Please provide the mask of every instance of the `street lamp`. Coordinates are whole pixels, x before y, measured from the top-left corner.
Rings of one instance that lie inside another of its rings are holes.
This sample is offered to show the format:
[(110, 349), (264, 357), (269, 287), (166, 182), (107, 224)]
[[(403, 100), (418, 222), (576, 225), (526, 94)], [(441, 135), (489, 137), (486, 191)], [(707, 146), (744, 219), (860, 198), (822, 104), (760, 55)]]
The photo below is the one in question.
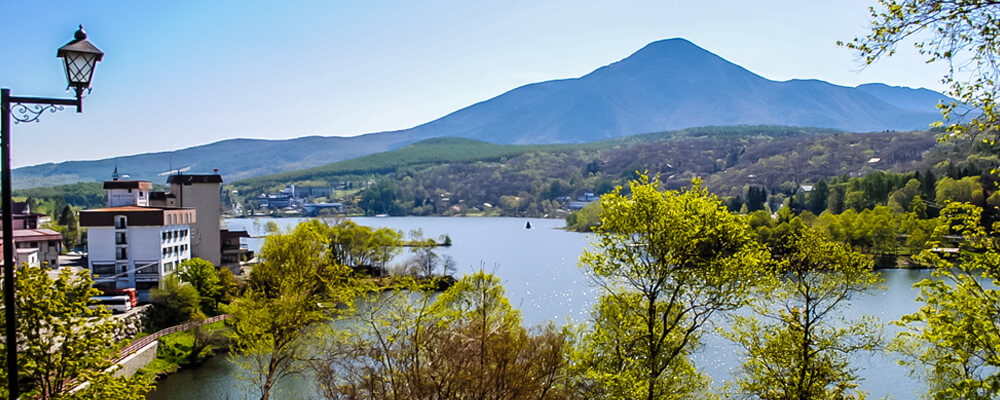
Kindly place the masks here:
[(78, 112), (82, 112), (82, 102), (84, 89), (89, 92), (91, 79), (97, 62), (102, 61), (103, 53), (88, 40), (81, 24), (72, 41), (57, 50), (57, 58), (63, 58), (68, 85), (67, 89), (74, 88), (76, 99), (61, 99), (11, 96), (8, 88), (0, 89), (0, 140), (2, 147), (0, 154), (0, 179), (2, 179), (2, 207), (3, 259), (3, 285), (5, 314), (8, 385), (8, 392), (11, 399), (18, 399), (18, 383), (16, 321), (14, 290), (14, 256), (10, 148), (10, 120), (13, 115), (15, 123), (28, 122), (37, 122), (42, 113), (61, 111), (66, 106), (74, 106)]

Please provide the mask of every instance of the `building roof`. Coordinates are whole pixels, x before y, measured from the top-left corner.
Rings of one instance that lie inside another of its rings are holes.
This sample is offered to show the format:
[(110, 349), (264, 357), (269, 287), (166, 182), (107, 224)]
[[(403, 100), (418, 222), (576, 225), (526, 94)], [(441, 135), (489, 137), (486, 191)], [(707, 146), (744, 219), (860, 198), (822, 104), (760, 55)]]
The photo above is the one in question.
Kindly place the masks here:
[(160, 207), (139, 206), (135, 205), (130, 205), (126, 206), (121, 206), (101, 208), (83, 210), (80, 212), (112, 212), (135, 211), (151, 211), (167, 209), (171, 209), (172, 208)]
[(194, 183), (222, 183), (223, 181), (220, 174), (195, 174), (191, 175), (186, 174), (182, 175), (169, 175), (166, 183), (171, 184), (175, 183), (188, 185)]
[(171, 225), (166, 217), (170, 215), (180, 214), (182, 218), (185, 213), (191, 213), (186, 217), (188, 222), (180, 223), (186, 225), (195, 223), (196, 214), (194, 208), (152, 207), (130, 205), (128, 206), (112, 207), (84, 210), (79, 213), (79, 226), (115, 226), (115, 216), (122, 215), (128, 217), (128, 225), (143, 226), (158, 226)]
[(134, 180), (116, 180), (112, 181), (104, 181), (104, 189), (141, 189), (148, 190), (152, 189), (152, 185), (150, 181)]
[(248, 232), (244, 230), (236, 231), (231, 231), (227, 229), (221, 229), (220, 232), (221, 237), (226, 238), (249, 238), (251, 237)]
[[(62, 240), (62, 234), (50, 229), (19, 229), (13, 231), (15, 241), (47, 240)], [(0, 237), (2, 237), (2, 232), (0, 232)]]

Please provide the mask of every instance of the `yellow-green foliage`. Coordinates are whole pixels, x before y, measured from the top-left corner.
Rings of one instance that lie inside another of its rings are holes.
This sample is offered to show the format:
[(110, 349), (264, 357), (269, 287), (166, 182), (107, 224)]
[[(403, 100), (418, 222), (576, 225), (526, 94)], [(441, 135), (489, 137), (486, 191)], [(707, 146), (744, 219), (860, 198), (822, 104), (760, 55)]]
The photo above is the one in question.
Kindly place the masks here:
[(698, 343), (703, 325), (717, 312), (736, 309), (744, 305), (752, 289), (759, 281), (768, 279), (770, 259), (765, 249), (756, 242), (753, 231), (744, 219), (727, 211), (718, 199), (694, 180), (690, 189), (678, 191), (662, 191), (645, 175), (630, 184), (630, 196), (623, 195), (621, 188), (601, 197), (602, 221), (593, 250), (585, 250), (580, 259), (581, 265), (602, 287), (601, 299), (592, 314), (596, 324), (584, 333), (577, 361), (577, 384), (592, 388), (600, 397), (639, 399), (673, 399), (688, 398), (703, 390), (706, 379), (686, 357)]
[[(926, 251), (919, 255), (923, 261), (935, 266), (934, 279), (926, 279), (916, 285), (920, 290), (918, 302), (924, 303), (917, 312), (905, 316), (896, 323), (905, 329), (893, 341), (893, 349), (904, 355), (903, 363), (915, 374), (924, 378), (930, 388), (925, 398), (938, 400), (951, 399), (994, 399), (1000, 396), (1000, 335), (1000, 290), (995, 289), (1000, 283), (1000, 250), (995, 237), (990, 236), (981, 225), (981, 209), (972, 205), (951, 203), (941, 213), (940, 222), (931, 239), (932, 246), (947, 246), (957, 234), (964, 238), (960, 243), (961, 252), (954, 259), (946, 259), (937, 253)], [(995, 234), (1000, 228), (1000, 224), (994, 223), (992, 230)]]
[(739, 393), (760, 399), (862, 399), (865, 393), (855, 390), (860, 378), (849, 365), (851, 353), (875, 350), (880, 346), (882, 326), (875, 318), (868, 316), (853, 320), (843, 319), (842, 310), (854, 295), (878, 285), (879, 279), (872, 269), (872, 261), (842, 244), (829, 241), (801, 224), (788, 224), (793, 227), (772, 240), (772, 254), (778, 264), (779, 279), (771, 285), (761, 285), (759, 293), (751, 304), (752, 314), (735, 315), (728, 331), (723, 334), (743, 348), (744, 362), (736, 383)]

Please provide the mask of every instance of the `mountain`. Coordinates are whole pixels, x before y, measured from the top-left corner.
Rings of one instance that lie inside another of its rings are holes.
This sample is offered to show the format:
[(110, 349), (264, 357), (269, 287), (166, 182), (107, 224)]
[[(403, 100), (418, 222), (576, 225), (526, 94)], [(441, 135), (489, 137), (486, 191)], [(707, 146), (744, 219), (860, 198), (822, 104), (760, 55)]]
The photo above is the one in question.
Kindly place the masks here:
[(929, 90), (894, 87), (878, 84), (850, 88), (816, 80), (772, 81), (755, 74), (683, 39), (671, 39), (651, 43), (625, 59), (598, 69), (580, 78), (544, 82), (520, 87), (496, 97), (460, 110), (434, 121), (401, 132), (416, 137), (450, 136), (471, 138), (500, 143), (577, 143), (632, 134), (714, 125), (750, 125), (763, 124), (830, 128), (855, 132), (891, 130), (922, 130), (941, 117), (935, 108), (938, 99), (948, 100), (945, 96)]
[(162, 174), (171, 170), (190, 171), (194, 173), (207, 173), (216, 168), (226, 181), (301, 169), (393, 149), (415, 141), (398, 135), (384, 134), (370, 134), (356, 137), (329, 137), (313, 136), (284, 140), (232, 139), (174, 151), (141, 154), (100, 160), (51, 163), (13, 169), (13, 182), (14, 189), (68, 184), (80, 182), (109, 180), (116, 167), (133, 179), (144, 179), (163, 184), (167, 178)]
[(914, 89), (876, 84), (847, 87), (816, 80), (771, 81), (682, 39), (670, 39), (651, 43), (625, 59), (600, 68), (580, 78), (549, 81), (522, 86), (488, 100), (463, 108), (439, 119), (409, 129), (350, 137), (306, 137), (288, 140), (235, 139), (169, 152), (144, 154), (93, 161), (73, 161), (14, 169), (14, 186), (19, 188), (108, 179), (117, 159), (120, 169), (139, 179), (164, 180), (156, 174), (172, 169), (190, 167), (192, 172), (207, 172), (218, 167), (226, 181), (316, 166), (388, 150), (432, 137), (461, 137), (501, 144), (579, 143), (638, 134), (702, 126), (775, 125), (827, 128), (856, 132), (892, 130), (921, 130), (940, 118), (935, 106), (939, 100), (950, 101), (945, 95), (925, 89)]

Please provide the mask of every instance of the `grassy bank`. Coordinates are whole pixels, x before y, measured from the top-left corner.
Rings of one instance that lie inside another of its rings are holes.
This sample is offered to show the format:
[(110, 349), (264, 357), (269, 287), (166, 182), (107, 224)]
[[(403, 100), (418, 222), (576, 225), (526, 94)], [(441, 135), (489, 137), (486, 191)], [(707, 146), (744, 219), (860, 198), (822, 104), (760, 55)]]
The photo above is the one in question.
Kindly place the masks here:
[(138, 371), (138, 375), (156, 379), (175, 372), (188, 365), (195, 365), (215, 354), (228, 349), (228, 342), (224, 334), (227, 329), (223, 320), (197, 328), (173, 333), (160, 338), (156, 358), (153, 362)]

